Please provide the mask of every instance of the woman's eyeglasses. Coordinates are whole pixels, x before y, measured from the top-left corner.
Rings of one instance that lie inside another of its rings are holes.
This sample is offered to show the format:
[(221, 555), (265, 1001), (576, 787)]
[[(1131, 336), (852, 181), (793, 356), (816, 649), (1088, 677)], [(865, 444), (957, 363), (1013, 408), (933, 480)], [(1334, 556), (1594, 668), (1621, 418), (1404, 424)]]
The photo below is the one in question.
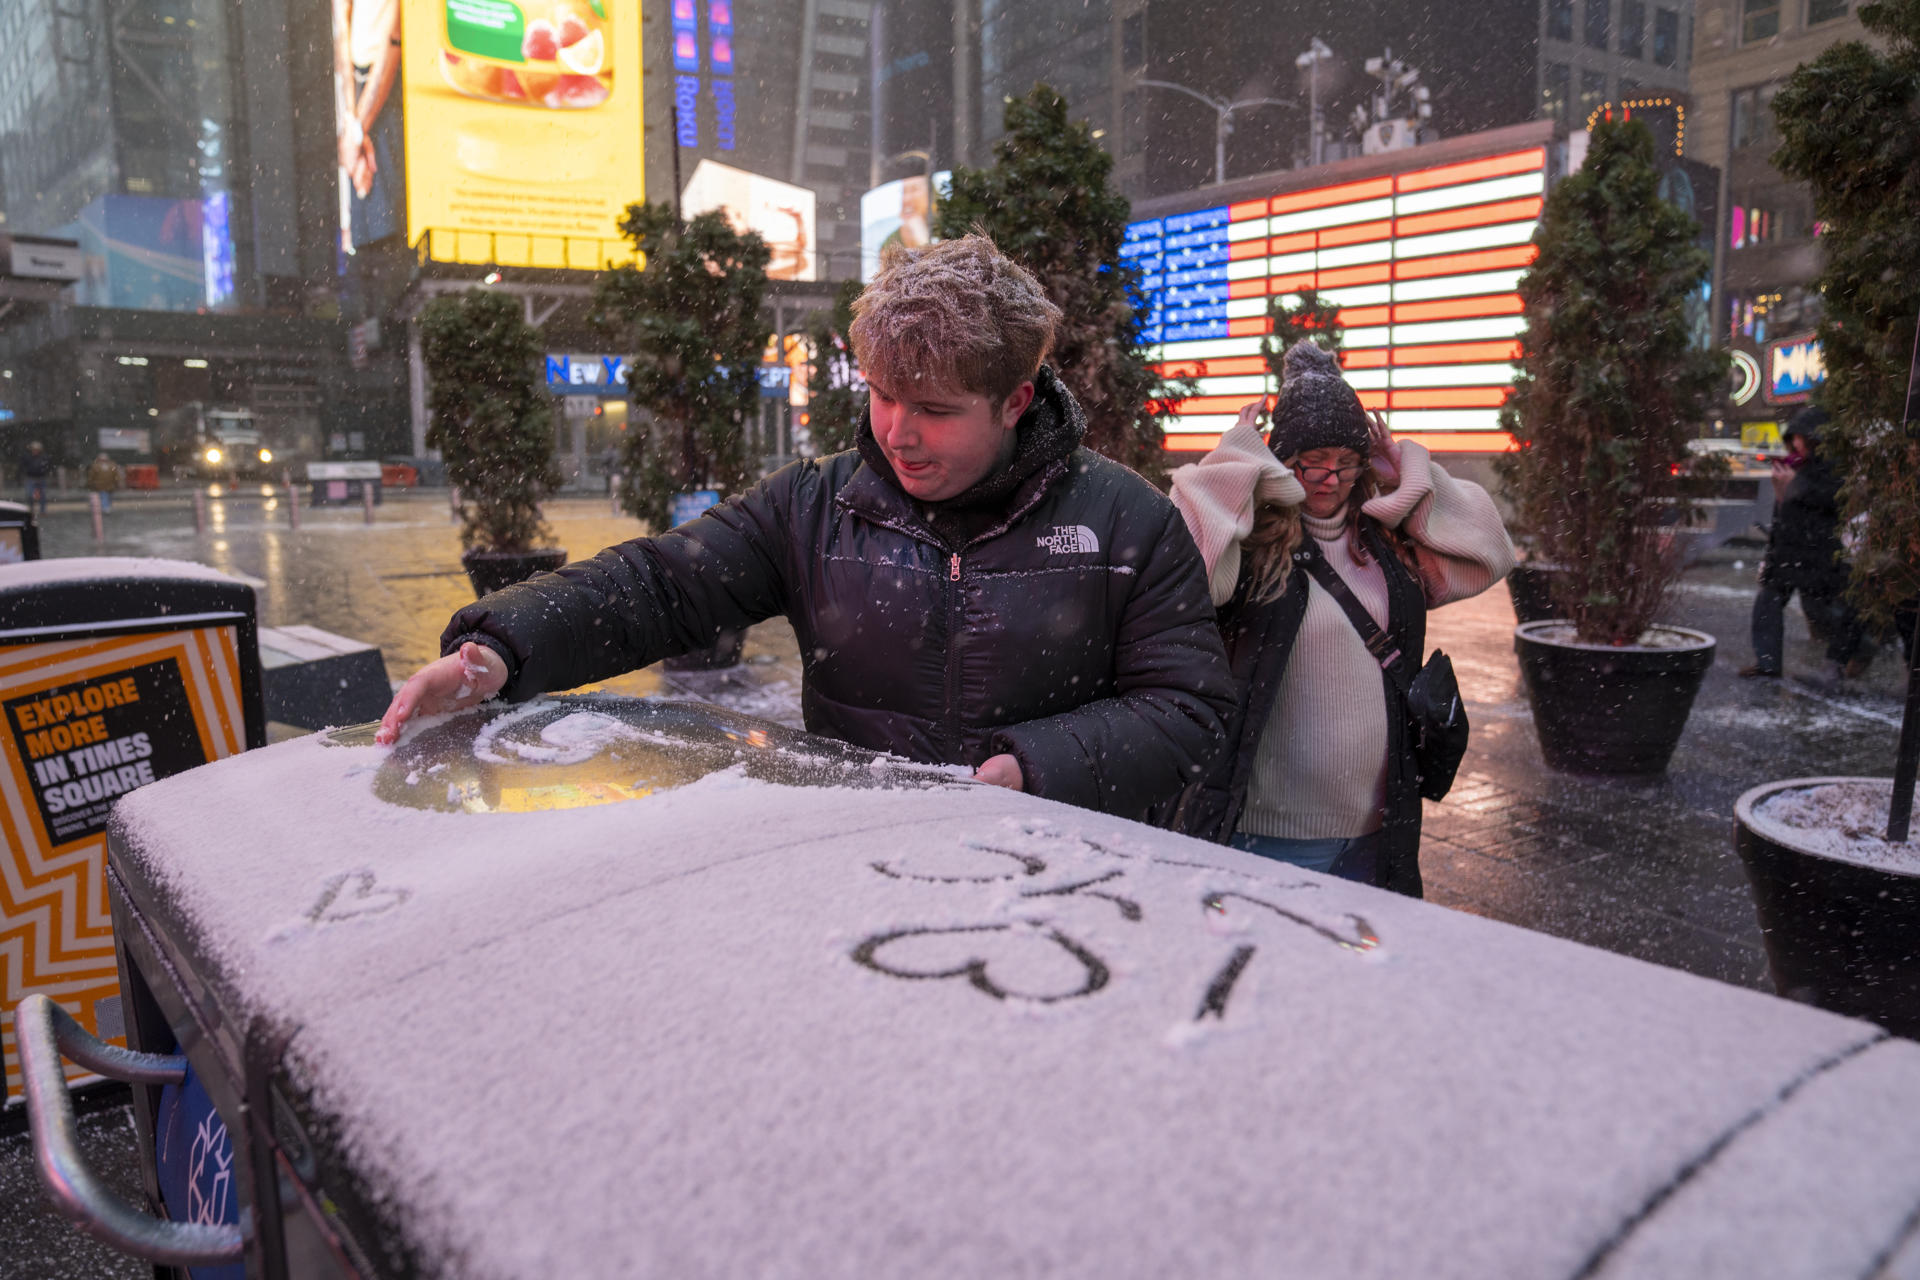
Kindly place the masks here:
[(1315, 484), (1320, 483), (1330, 478), (1344, 482), (1355, 479), (1365, 468), (1366, 464), (1355, 464), (1346, 467), (1296, 466), (1294, 470), (1304, 483)]

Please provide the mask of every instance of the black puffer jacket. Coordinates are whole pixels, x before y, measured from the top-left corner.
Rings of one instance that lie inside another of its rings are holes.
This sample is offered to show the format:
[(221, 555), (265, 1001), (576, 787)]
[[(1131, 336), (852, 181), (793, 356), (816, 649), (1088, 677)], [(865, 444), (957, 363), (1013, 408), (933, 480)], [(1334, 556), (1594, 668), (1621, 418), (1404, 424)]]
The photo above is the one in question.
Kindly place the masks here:
[(1030, 793), (1130, 817), (1168, 798), (1212, 759), (1234, 696), (1197, 552), (1173, 504), (1132, 471), (1079, 447), (1085, 420), (1070, 394), (1043, 368), (1034, 407), (1021, 419), (1014, 491), (988, 508), (928, 511), (898, 488), (883, 457), (850, 452), (795, 464), (666, 535), (634, 540), (485, 598), (455, 615), (442, 641), (446, 652), (468, 637), (489, 642), (510, 663), (509, 700), (574, 687), (710, 644), (718, 630), (785, 614), (796, 630), (804, 666), (803, 709), (809, 730), (921, 761), (975, 766), (996, 753), (1016, 755)]
[(1773, 516), (1761, 580), (1817, 596), (1835, 595), (1846, 587), (1849, 571), (1841, 559), (1842, 545), (1839, 535), (1839, 491), (1842, 483), (1826, 460), (1816, 454), (1808, 456), (1796, 472), (1777, 505)]

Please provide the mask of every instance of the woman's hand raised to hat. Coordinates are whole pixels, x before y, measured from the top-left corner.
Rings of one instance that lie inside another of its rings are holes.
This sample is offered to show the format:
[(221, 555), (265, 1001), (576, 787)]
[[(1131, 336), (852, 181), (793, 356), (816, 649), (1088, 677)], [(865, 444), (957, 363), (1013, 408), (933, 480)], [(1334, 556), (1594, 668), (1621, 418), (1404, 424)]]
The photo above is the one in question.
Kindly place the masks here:
[(1382, 490), (1390, 491), (1397, 488), (1401, 478), (1401, 450), (1380, 412), (1376, 410), (1369, 414), (1370, 460)]

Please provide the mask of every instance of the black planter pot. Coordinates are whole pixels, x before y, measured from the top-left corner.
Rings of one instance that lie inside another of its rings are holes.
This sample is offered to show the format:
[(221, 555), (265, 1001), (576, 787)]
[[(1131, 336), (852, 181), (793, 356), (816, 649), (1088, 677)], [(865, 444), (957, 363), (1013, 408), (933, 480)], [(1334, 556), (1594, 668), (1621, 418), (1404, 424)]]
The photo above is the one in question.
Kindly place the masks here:
[(1535, 563), (1523, 563), (1515, 566), (1506, 578), (1517, 622), (1522, 623), (1551, 620), (1555, 615), (1551, 597), (1551, 585), (1553, 577), (1562, 571), (1557, 566)]
[(462, 554), (461, 560), (477, 598), (527, 579), (537, 573), (555, 570), (567, 562), (565, 549), (549, 548), (520, 552), (509, 552), (470, 550)]
[(723, 628), (717, 635), (715, 644), (711, 647), (664, 659), (662, 665), (669, 670), (683, 671), (716, 670), (734, 666), (740, 662), (747, 632), (739, 628)]
[(1666, 768), (1717, 645), (1712, 635), (1684, 628), (1661, 626), (1660, 630), (1683, 633), (1695, 642), (1684, 648), (1650, 649), (1585, 646), (1544, 639), (1537, 634), (1560, 622), (1523, 623), (1515, 630), (1515, 645), (1544, 757), (1551, 767), (1565, 772), (1616, 775), (1658, 774)]
[(1885, 782), (1881, 779), (1820, 777), (1770, 782), (1747, 792), (1736, 803), (1735, 843), (1751, 886), (1774, 985), (1781, 994), (1845, 1014), (1871, 1019), (1897, 1034), (1920, 1039), (1920, 927), (1920, 876), (1841, 860), (1789, 844), (1778, 829), (1762, 830), (1752, 816), (1757, 804), (1783, 791), (1838, 782)]

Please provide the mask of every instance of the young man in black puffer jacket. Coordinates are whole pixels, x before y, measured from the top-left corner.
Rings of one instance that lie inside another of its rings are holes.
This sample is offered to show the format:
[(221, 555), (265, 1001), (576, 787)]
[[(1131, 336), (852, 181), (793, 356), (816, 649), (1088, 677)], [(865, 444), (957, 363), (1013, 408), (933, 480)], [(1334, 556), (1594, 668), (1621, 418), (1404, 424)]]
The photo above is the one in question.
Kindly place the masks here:
[(409, 715), (451, 709), (495, 693), (511, 701), (577, 686), (711, 644), (717, 631), (784, 614), (794, 626), (802, 655), (804, 720), (811, 731), (923, 762), (969, 765), (981, 780), (1109, 813), (1139, 817), (1203, 768), (1217, 748), (1234, 696), (1199, 556), (1173, 503), (1133, 472), (1080, 446), (1085, 418), (1070, 392), (1043, 363), (1060, 316), (1033, 278), (978, 235), (892, 256), (857, 305), (852, 342), (872, 395), (855, 451), (795, 463), (674, 531), (630, 542), (487, 597), (457, 613), (443, 636), (443, 658), (418, 672), (396, 696), (381, 733), (390, 742)]

